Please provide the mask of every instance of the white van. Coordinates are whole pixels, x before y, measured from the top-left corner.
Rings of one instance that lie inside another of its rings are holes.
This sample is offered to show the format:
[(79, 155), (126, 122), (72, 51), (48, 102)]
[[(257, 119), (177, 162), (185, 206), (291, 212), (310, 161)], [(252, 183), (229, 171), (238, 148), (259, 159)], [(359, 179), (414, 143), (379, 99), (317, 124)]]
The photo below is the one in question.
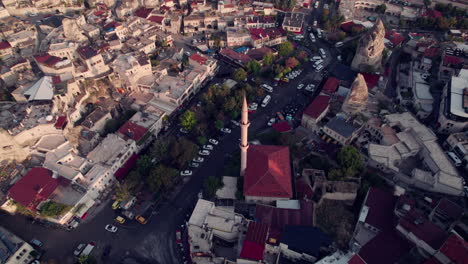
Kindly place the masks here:
[(323, 64), (323, 60), (318, 60), (314, 62), (314, 66), (318, 66)]
[(271, 100), (271, 96), (270, 95), (266, 95), (262, 102), (261, 106), (264, 107), (266, 107), (270, 101)]
[(309, 35), (311, 42), (316, 42), (316, 39), (313, 33), (310, 33)]
[(323, 65), (319, 65), (315, 68), (315, 72), (319, 72), (325, 67)]
[(322, 48), (321, 49), (320, 47), (319, 52), (322, 58), (325, 58), (326, 56), (325, 50)]
[(270, 86), (266, 84), (262, 84), (261, 87), (262, 88), (268, 92), (271, 93), (273, 92), (273, 88)]
[(95, 246), (96, 245), (92, 242), (91, 242), (89, 243), (88, 243), (81, 253), (80, 256), (87, 256), (91, 253)]
[(447, 154), (452, 161), (455, 165), (456, 166), (458, 167), (462, 165), (462, 162), (458, 156), (453, 152), (447, 152)]
[(336, 48), (342, 47), (344, 44), (343, 42), (337, 42), (335, 45)]
[(317, 1), (315, 4), (315, 5), (316, 10), (319, 6), (319, 3), (321, 2)]
[(311, 60), (313, 61), (317, 61), (322, 60), (322, 57), (318, 56), (313, 56)]
[(317, 29), (317, 36), (319, 39), (322, 38), (322, 31), (319, 29)]

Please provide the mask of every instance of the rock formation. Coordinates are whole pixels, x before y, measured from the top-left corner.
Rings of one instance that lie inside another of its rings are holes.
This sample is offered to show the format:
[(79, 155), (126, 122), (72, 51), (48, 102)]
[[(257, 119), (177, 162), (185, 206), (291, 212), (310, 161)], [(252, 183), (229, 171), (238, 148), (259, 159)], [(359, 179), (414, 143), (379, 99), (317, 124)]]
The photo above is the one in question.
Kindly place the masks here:
[(357, 113), (361, 111), (366, 107), (368, 98), (368, 88), (365, 80), (362, 74), (358, 74), (356, 78), (352, 84), (349, 94), (348, 94), (344, 103), (342, 106), (343, 111), (349, 114), (353, 114)]
[(368, 69), (373, 69), (377, 70), (381, 67), (382, 54), (384, 47), (385, 28), (381, 20), (379, 18), (375, 24), (373, 28), (366, 33), (360, 38), (356, 52), (352, 62), (351, 67), (362, 72), (370, 71)]

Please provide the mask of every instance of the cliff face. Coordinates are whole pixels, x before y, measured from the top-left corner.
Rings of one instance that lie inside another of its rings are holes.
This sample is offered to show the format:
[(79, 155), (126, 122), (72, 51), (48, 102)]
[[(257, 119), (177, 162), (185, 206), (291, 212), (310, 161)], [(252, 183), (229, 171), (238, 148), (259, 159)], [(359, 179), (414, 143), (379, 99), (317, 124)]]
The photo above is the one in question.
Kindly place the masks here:
[(385, 27), (379, 18), (373, 28), (364, 35), (363, 35), (359, 41), (355, 56), (352, 62), (351, 67), (355, 69), (360, 71), (364, 71), (371, 67), (375, 69), (379, 69), (381, 65), (382, 55), (384, 48)]
[(359, 112), (364, 109), (367, 104), (368, 96), (368, 88), (364, 78), (362, 74), (358, 74), (352, 85), (349, 93), (342, 107), (342, 110), (347, 113), (352, 114)]

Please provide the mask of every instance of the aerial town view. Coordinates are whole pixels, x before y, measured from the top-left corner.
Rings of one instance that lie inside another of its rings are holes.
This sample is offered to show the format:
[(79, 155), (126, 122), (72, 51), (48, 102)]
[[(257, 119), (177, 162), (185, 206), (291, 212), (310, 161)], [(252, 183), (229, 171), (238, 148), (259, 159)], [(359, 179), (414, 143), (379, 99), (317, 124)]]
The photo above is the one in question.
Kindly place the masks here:
[(443, 264), (468, 264), (468, 53), (468, 0), (0, 0), (0, 264)]

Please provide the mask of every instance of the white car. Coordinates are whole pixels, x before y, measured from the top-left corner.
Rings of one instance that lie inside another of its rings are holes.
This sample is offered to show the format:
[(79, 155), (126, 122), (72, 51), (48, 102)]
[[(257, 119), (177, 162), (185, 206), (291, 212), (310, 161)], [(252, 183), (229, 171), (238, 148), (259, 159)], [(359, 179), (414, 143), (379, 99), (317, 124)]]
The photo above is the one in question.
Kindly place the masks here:
[(198, 153), (199, 155), (206, 156), (210, 155), (210, 151), (206, 150), (200, 150)]
[(231, 120), (231, 121), (235, 126), (239, 126), (241, 124), (239, 122), (235, 120)]
[(33, 17), (38, 16), (38, 14), (36, 13), (29, 13), (28, 16)]
[(315, 87), (315, 85), (314, 84), (310, 84), (306, 86), (305, 90), (308, 91), (312, 91), (310, 92), (314, 91)]
[(204, 158), (200, 157), (195, 157), (197, 158), (193, 158), (192, 162), (193, 160), (193, 162), (202, 163), (204, 160)]
[[(180, 172), (180, 176), (191, 176), (192, 175), (192, 171), (188, 170), (185, 170)], [(198, 164), (197, 162), (196, 164)]]
[(213, 150), (213, 146), (211, 145), (205, 145), (204, 144), (203, 149), (207, 150), (211, 150), (209, 151)]
[(209, 143), (210, 143), (214, 145), (218, 145), (219, 142), (217, 140), (213, 139), (209, 139)]
[(275, 122), (276, 121), (275, 118), (271, 118), (268, 122), (267, 124), (268, 126), (272, 126)]
[(109, 224), (105, 226), (105, 230), (109, 231), (109, 232), (113, 233), (117, 232), (118, 228), (112, 225)]
[(255, 103), (251, 103), (248, 107), (248, 110), (252, 111), (256, 111), (258, 108), (258, 104), (254, 102)]
[(231, 133), (231, 129), (227, 128), (221, 128), (220, 131), (227, 134)]
[(189, 165), (189, 167), (193, 168), (197, 168), (201, 165), (200, 164), (195, 162), (191, 162)]
[(340, 55), (338, 55), (337, 58), (338, 61), (342, 61), (342, 56)]
[(297, 89), (299, 90), (303, 88), (304, 87), (304, 83), (303, 85), (302, 83), (298, 85)]
[(79, 256), (83, 250), (86, 245), (87, 244), (79, 244), (75, 250), (74, 253), (75, 256)]

